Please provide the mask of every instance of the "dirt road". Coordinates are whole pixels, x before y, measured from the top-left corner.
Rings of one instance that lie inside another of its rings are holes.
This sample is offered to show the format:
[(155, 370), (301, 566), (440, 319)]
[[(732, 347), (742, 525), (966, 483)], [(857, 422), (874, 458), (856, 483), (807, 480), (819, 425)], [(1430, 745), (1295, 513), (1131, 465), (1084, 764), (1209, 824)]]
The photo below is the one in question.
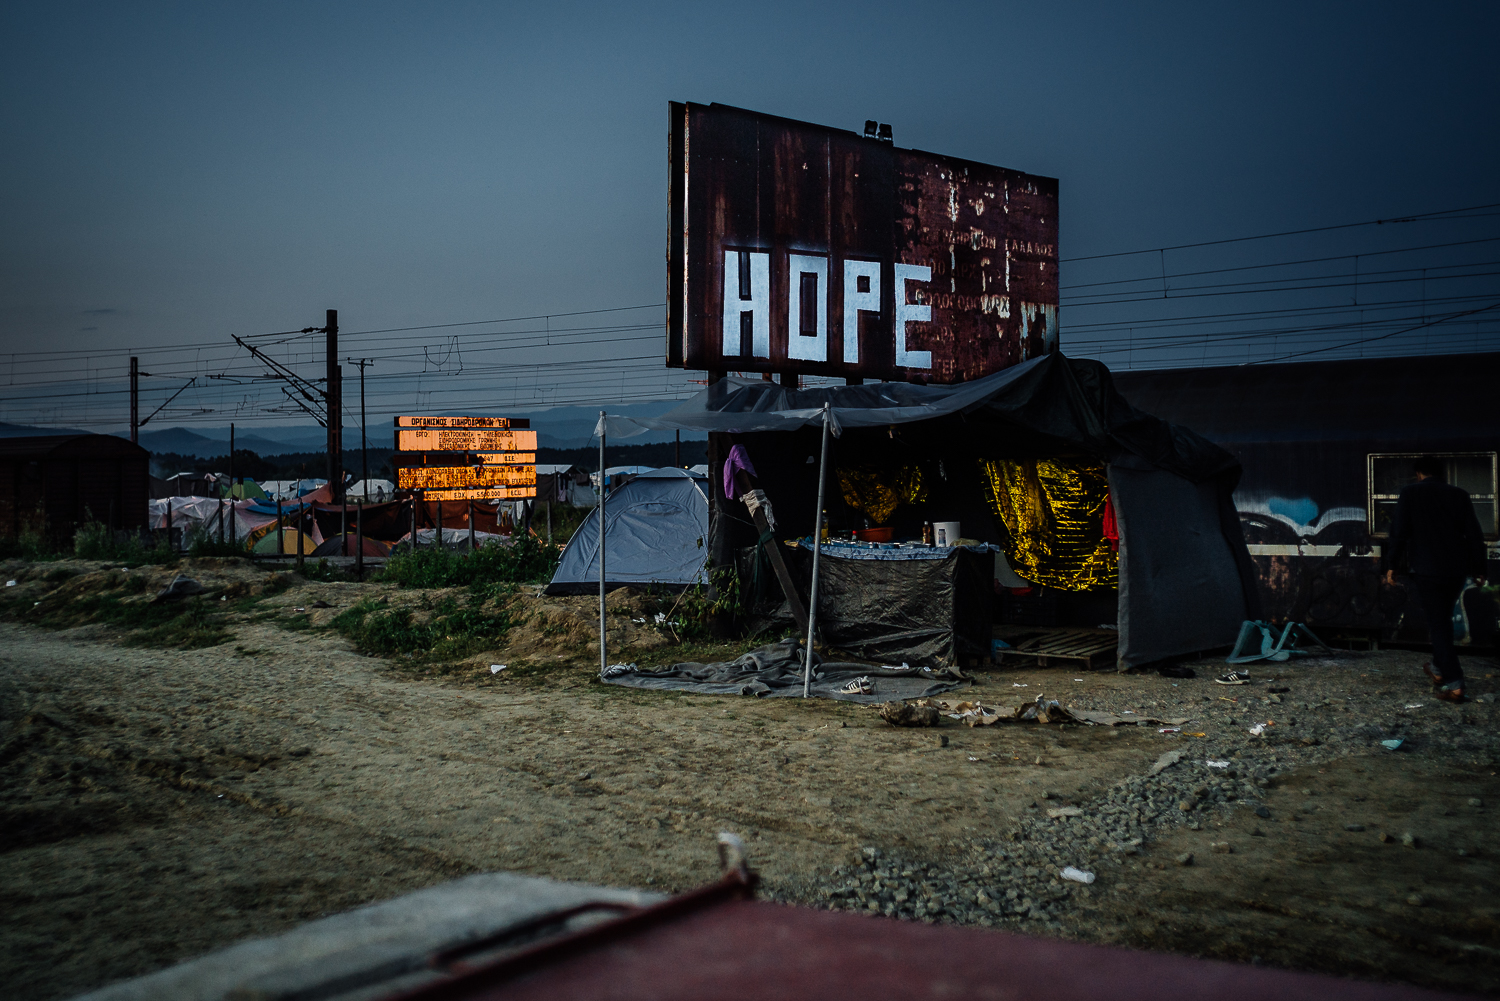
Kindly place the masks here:
[[(567, 627), (571, 606), (531, 602), (507, 644), (431, 678), (357, 652), (325, 623), (365, 595), (393, 595), (383, 586), (303, 583), (277, 594), (272, 588), (230, 623), (227, 642), (193, 650), (123, 647), (118, 626), (54, 630), (0, 623), (0, 976), (16, 998), (55, 998), (153, 969), (230, 942), (470, 872), (501, 869), (596, 883), (682, 890), (714, 876), (713, 834), (739, 831), (774, 897), (926, 920), (958, 921), (1481, 992), (1500, 985), (1500, 931), (1494, 899), (1500, 854), (1488, 813), (1500, 807), (1495, 703), (1436, 704), (1417, 676), (1415, 653), (1354, 654), (1257, 671), (1257, 684), (1231, 690), (1212, 684), (1210, 662), (1191, 680), (1050, 670), (995, 671), (979, 677), (978, 698), (1042, 693), (1079, 707), (1192, 718), (1181, 736), (1149, 727), (1068, 727), (1023, 723), (931, 730), (890, 728), (871, 709), (835, 702), (682, 696), (600, 685), (583, 635)], [(1495, 692), (1493, 663), (1467, 658), (1474, 696)], [(1098, 873), (1092, 887), (1057, 880), (1062, 864)], [(1147, 775), (1164, 752), (1175, 748), (1184, 760)], [(515, 665), (496, 677), (475, 668), (492, 660)], [(202, 570), (245, 582), (261, 571)], [(1392, 735), (1406, 740), (1396, 753), (1378, 744)], [(1246, 731), (1270, 719), (1267, 737)]]

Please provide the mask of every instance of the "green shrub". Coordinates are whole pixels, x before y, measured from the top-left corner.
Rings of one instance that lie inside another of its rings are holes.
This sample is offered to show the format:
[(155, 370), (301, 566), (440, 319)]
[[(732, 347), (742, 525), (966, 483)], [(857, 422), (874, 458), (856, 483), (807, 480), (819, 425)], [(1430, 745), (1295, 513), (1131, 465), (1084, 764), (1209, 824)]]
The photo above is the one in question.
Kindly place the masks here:
[(409, 655), (416, 659), (435, 660), (462, 657), (494, 646), (502, 640), (513, 623), (509, 613), (503, 606), (493, 611), (486, 610), (484, 598), (471, 595), (463, 605), (451, 595), (439, 602), (425, 622), (415, 621), (414, 611), (408, 608), (388, 609), (376, 600), (362, 601), (334, 618), (332, 627), (351, 640), (361, 652), (383, 656)]
[(176, 561), (181, 555), (171, 550), (170, 546), (154, 543), (147, 545), (135, 534), (129, 534), (121, 541), (107, 525), (91, 520), (87, 521), (76, 530), (73, 542), (73, 554), (82, 559), (93, 560), (119, 561), (134, 566), (149, 564), (169, 564)]
[(509, 544), (491, 543), (467, 554), (443, 548), (423, 548), (394, 554), (385, 565), (381, 579), (409, 588), (431, 588), (536, 583), (549, 581), (559, 562), (559, 549), (528, 534), (517, 534)]

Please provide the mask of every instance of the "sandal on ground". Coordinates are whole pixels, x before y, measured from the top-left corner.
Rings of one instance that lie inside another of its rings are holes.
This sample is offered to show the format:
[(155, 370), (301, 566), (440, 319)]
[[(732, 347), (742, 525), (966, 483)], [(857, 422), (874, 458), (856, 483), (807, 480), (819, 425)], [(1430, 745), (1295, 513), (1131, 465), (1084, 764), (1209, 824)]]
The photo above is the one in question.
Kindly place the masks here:
[(1463, 682), (1459, 681), (1449, 683), (1438, 688), (1434, 694), (1440, 700), (1460, 703), (1465, 701)]

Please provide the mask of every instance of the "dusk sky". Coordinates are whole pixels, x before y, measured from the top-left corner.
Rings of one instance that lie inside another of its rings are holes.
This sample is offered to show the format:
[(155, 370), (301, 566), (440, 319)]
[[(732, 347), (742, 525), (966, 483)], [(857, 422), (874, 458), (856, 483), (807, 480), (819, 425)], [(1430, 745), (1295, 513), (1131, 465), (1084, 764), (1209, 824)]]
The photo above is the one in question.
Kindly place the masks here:
[[(1093, 355), (1125, 336), (1150, 337), (1162, 319), (1225, 309), (1069, 305), (1070, 284), (1436, 245), (1438, 249), (1360, 261), (1358, 273), (1424, 269), (1420, 312), (1393, 310), (1392, 324), (1500, 303), (1498, 211), (1500, 148), (1500, 8), (1493, 4), (852, 4), (654, 5), (574, 4), (90, 4), (9, 3), (0, 17), (3, 135), (0, 174), (0, 420), (116, 429), (124, 419), (122, 358), (142, 351), (153, 402), (198, 375), (171, 424), (294, 421), (266, 410), (271, 390), (208, 383), (207, 375), (257, 371), (229, 338), (321, 325), (325, 308), (339, 308), (349, 356), (374, 357), (384, 411), (418, 404), (412, 373), (425, 371), (429, 386), (451, 374), (454, 350), (493, 367), (544, 365), (425, 400), (435, 410), (681, 397), (697, 375), (661, 368), (661, 309), (554, 321), (602, 329), (568, 348), (523, 348), (506, 339), (554, 320), (360, 336), (357, 331), (662, 304), (664, 297), (667, 101), (717, 102), (855, 131), (869, 118), (893, 124), (896, 143), (1060, 178), (1063, 351)], [(1072, 258), (1455, 210), (1454, 216), (1233, 246), (1218, 256), (1190, 253), (1068, 264)], [(1496, 349), (1496, 311), (1425, 329), (1428, 341), (1383, 340), (1392, 350)], [(1246, 310), (1298, 308), (1312, 301), (1278, 292)], [(278, 346), (290, 362), (313, 367), (313, 341)], [(1269, 357), (1264, 337), (1240, 349), (1246, 360)], [(1390, 301), (1417, 302), (1416, 285), (1402, 285)], [(1470, 340), (1432, 342), (1433, 329)]]

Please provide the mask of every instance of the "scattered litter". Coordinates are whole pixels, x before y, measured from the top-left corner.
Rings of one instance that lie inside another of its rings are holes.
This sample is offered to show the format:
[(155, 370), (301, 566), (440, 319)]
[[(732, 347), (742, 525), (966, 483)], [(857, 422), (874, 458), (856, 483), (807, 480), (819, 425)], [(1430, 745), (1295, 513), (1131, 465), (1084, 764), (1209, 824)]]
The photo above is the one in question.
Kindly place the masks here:
[(507, 664), (491, 664), (490, 667), (492, 674), (497, 674), (507, 668)]
[(1081, 682), (1085, 679), (1079, 678), (1074, 678), (1073, 681), (1076, 682)]
[(1388, 739), (1380, 741), (1381, 746), (1389, 750), (1394, 751), (1400, 748), (1404, 743), (1404, 739)]
[(929, 727), (937, 725), (940, 717), (938, 708), (930, 705), (921, 705), (904, 702), (887, 702), (878, 707), (879, 715), (894, 726), (907, 727)]
[(1248, 672), (1236, 671), (1231, 671), (1214, 679), (1216, 683), (1224, 685), (1243, 685), (1248, 684), (1250, 680)]
[(300, 606), (296, 606), (291, 609), (292, 612), (297, 613), (302, 613), (306, 611), (305, 607)]
[(1274, 726), (1274, 722), (1268, 721), (1263, 723), (1258, 723), (1247, 731), (1253, 736), (1262, 736), (1268, 727)]
[(1181, 727), (1167, 727), (1165, 728), (1158, 728), (1158, 734), (1174, 734), (1183, 732)]
[(1186, 734), (1188, 736), (1198, 738), (1203, 738), (1207, 736), (1206, 732), (1194, 732)]
[(1416, 848), (1418, 844), (1418, 840), (1410, 831), (1402, 834), (1400, 839), (1403, 846), (1411, 848)]
[(1228, 842), (1211, 842), (1210, 847), (1212, 852), (1220, 854), (1230, 854), (1233, 852), (1232, 845)]
[(634, 624), (639, 624), (644, 625), (647, 621), (644, 617), (636, 618), (632, 617), (630, 621)]
[(170, 584), (159, 592), (154, 600), (158, 602), (163, 601), (171, 601), (202, 594), (208, 589), (195, 580), (179, 573)]
[(1123, 710), (1121, 715), (1132, 715), (1135, 713), (1130, 710)]
[(1418, 703), (1414, 704), (1408, 704), (1403, 707), (1408, 710), (1419, 708), (1426, 704), (1424, 703)]
[(1167, 768), (1181, 761), (1184, 756), (1184, 752), (1179, 750), (1171, 750), (1162, 754), (1150, 768), (1149, 774), (1154, 775), (1158, 774)]
[(1013, 683), (1013, 687), (1017, 688), (1028, 687), (1030, 685), (1023, 683)]
[(7, 581), (5, 586), (9, 587), (16, 586), (17, 581), (13, 579)]
[(970, 756), (966, 759), (971, 762), (977, 762), (981, 760), (976, 757)]
[(656, 625), (665, 625), (668, 621), (666, 613), (659, 612), (655, 614), (654, 621)]
[(1062, 879), (1087, 884), (1091, 884), (1095, 881), (1095, 877), (1094, 873), (1080, 870), (1071, 866), (1062, 868), (1060, 875)]
[(1227, 769), (1231, 763), (1227, 760), (1208, 760), (1204, 762), (1208, 768)]
[(1052, 819), (1082, 816), (1084, 812), (1081, 808), (1074, 806), (1065, 806), (1063, 807), (1052, 808), (1047, 810), (1047, 816)]
[(602, 676), (606, 678), (614, 677), (632, 672), (636, 670), (636, 663), (628, 664), (616, 664), (608, 665), (605, 669)]

